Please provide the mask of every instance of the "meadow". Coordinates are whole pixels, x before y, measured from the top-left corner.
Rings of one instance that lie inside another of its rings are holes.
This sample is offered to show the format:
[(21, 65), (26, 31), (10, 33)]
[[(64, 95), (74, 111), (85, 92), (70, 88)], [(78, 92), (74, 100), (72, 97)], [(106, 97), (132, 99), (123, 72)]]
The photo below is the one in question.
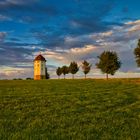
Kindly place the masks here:
[(65, 79), (67, 80), (43, 80), (39, 81), (27, 80), (1, 80), (0, 83), (0, 140), (139, 140), (140, 138), (140, 79), (123, 79), (101, 80), (83, 79), (71, 80)]

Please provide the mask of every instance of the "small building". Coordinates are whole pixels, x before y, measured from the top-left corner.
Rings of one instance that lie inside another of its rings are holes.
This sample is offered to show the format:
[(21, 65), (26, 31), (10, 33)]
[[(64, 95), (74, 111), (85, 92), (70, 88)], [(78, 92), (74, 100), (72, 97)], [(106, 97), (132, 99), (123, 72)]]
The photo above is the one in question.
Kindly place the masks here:
[(46, 60), (40, 53), (39, 55), (35, 57), (34, 62), (34, 80), (46, 79)]

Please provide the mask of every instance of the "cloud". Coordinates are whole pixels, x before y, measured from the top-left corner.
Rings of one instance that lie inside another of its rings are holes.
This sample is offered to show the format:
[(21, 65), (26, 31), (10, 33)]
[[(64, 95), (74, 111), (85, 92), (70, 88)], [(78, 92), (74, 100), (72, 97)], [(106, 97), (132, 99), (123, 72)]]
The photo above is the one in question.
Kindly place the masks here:
[(109, 31), (101, 33), (101, 36), (105, 37), (109, 37), (114, 33), (112, 31)]
[(2, 0), (1, 2), (0, 0), (0, 5), (3, 6), (16, 5), (25, 5), (30, 3), (37, 2), (37, 0), (30, 0), (26, 1), (20, 0)]
[(6, 0), (2, 3), (6, 5), (7, 4), (21, 5), (25, 5), (31, 3), (39, 1), (37, 0), (30, 0), (26, 1), (22, 0)]
[(100, 34), (96, 33), (92, 35), (93, 37), (93, 39), (102, 40), (100, 41), (110, 43), (111, 41), (112, 45), (114, 42), (114, 44), (121, 43), (124, 47), (124, 43), (123, 45), (122, 42), (126, 42), (126, 43), (131, 41), (134, 40), (138, 39), (140, 37), (139, 33), (140, 34), (139, 26), (140, 26), (139, 20), (137, 20), (133, 22), (128, 22), (123, 25), (124, 26), (113, 26), (112, 29), (107, 31), (108, 32), (98, 33)]
[(54, 7), (50, 6), (52, 5), (49, 6), (43, 3), (42, 5), (38, 0), (30, 0), (26, 1), (20, 0), (7, 0), (0, 2), (0, 13), (5, 16), (1, 17), (4, 20), (15, 20), (20, 23), (20, 22), (27, 23), (40, 23), (40, 20), (46, 22), (48, 20), (46, 16), (56, 15), (57, 13), (57, 12)]
[[(63, 41), (60, 40), (60, 36), (59, 35), (57, 39), (50, 39), (50, 44), (48, 44), (42, 48), (42, 44), (19, 43), (19, 42), (15, 40), (15, 42), (7, 42), (7, 41), (3, 43), (3, 47), (1, 51), (1, 55), (0, 57), (1, 61), (1, 65), (7, 65), (22, 68), (29, 68), (31, 67), (33, 58), (36, 54), (37, 51), (42, 50), (43, 53), (48, 61), (46, 62), (49, 66), (53, 64), (54, 68), (60, 65), (61, 66), (65, 64), (68, 65), (72, 61), (76, 61), (80, 64), (82, 60), (87, 60), (91, 62), (95, 69), (95, 64), (98, 60), (97, 61), (97, 56), (99, 56), (101, 52), (105, 50), (109, 50), (116, 51), (119, 55), (121, 59), (123, 64), (121, 70), (122, 71), (126, 71), (130, 70), (135, 71), (136, 67), (134, 58), (133, 53), (133, 49), (136, 45), (136, 42), (139, 31), (137, 32), (131, 32), (131, 35), (130, 33), (130, 29), (134, 27), (136, 24), (139, 25), (139, 21), (134, 21), (134, 24), (130, 23), (129, 24), (125, 23), (124, 26), (114, 26), (110, 29), (104, 32), (96, 33), (89, 33), (84, 35), (74, 36), (70, 36), (70, 35), (62, 37)], [(41, 37), (41, 39), (45, 40), (47, 35), (43, 34), (35, 34), (39, 37)], [(23, 63), (27, 64), (29, 61), (30, 65), (26, 66), (21, 64)], [(47, 47), (51, 44), (56, 44), (53, 46)], [(130, 59), (129, 63), (126, 62), (129, 57)], [(10, 57), (5, 57), (5, 56), (9, 56)], [(43, 51), (47, 49), (47, 51)], [(134, 68), (131, 67), (133, 66)]]
[(96, 49), (98, 48), (92, 45), (88, 45), (82, 48), (74, 48), (70, 49), (70, 52), (74, 54), (76, 53), (77, 55), (77, 53), (84, 54), (88, 54), (90, 52), (95, 50)]
[(10, 17), (2, 15), (0, 15), (0, 21), (10, 21), (12, 19)]
[(5, 39), (7, 35), (7, 33), (5, 32), (0, 32), (0, 42), (3, 42)]
[(136, 21), (131, 21), (124, 23), (127, 25), (135, 25), (140, 24), (140, 20), (134, 20)]
[(0, 74), (0, 79), (7, 79), (20, 78), (24, 78), (31, 77), (32, 79), (33, 75), (33, 69), (31, 68), (18, 68), (10, 67), (4, 66), (6, 67), (1, 67)]
[[(99, 56), (104, 50), (108, 50), (115, 51), (117, 52), (121, 60), (122, 64), (120, 71), (124, 72), (131, 71), (137, 71), (137, 67), (136, 65), (134, 56), (133, 51), (137, 44), (137, 40), (139, 36), (140, 31), (134, 32), (130, 32), (131, 27), (132, 28), (136, 26), (135, 25), (139, 26), (140, 23), (138, 21), (134, 21), (134, 24), (130, 24), (125, 23), (124, 26), (113, 26), (110, 30), (103, 32), (99, 33), (95, 33), (84, 35), (80, 35), (76, 37), (69, 36), (65, 37), (64, 42), (66, 46), (75, 46), (73, 47), (67, 47), (63, 48), (63, 46), (61, 47), (55, 48), (55, 50), (50, 48), (44, 53), (46, 57), (46, 59), (50, 59), (48, 61), (57, 63), (56, 66), (66, 64), (68, 65), (71, 61), (76, 61), (79, 63), (83, 61), (83, 60), (87, 60), (91, 62), (94, 66), (95, 69), (95, 63), (98, 61), (97, 56)], [(84, 41), (82, 40), (86, 40), (85, 42), (88, 44), (81, 46), (81, 41)], [(78, 44), (76, 48), (76, 45), (73, 44)]]
[(96, 46), (91, 45), (87, 45), (81, 48), (73, 48), (65, 50), (60, 50), (62, 51), (56, 49), (55, 51), (53, 50), (48, 50), (44, 52), (41, 53), (46, 57), (46, 59), (49, 61), (46, 63), (51, 64), (53, 62), (55, 62), (57, 67), (58, 66), (61, 65), (61, 66), (65, 64), (66, 65), (70, 65), (68, 64), (72, 61), (75, 61), (79, 63), (79, 64), (84, 60), (88, 60), (92, 59), (93, 60), (97, 58), (97, 54), (95, 53), (100, 53), (101, 48), (96, 47)]
[[(47, 24), (43, 25), (42, 27), (36, 28), (32, 28), (30, 31), (35, 38), (42, 44), (42, 46), (49, 48), (63, 47), (64, 48), (78, 47), (82, 47), (87, 44), (93, 42), (93, 40), (80, 40), (80, 43), (74, 40), (72, 44), (68, 43), (68, 37), (76, 38), (77, 37), (82, 36), (93, 33), (102, 32), (108, 31), (113, 25), (122, 26), (122, 24), (113, 22), (107, 22), (103, 20), (109, 13), (112, 9), (114, 7), (115, 3), (114, 1), (109, 1), (105, 0), (101, 1), (78, 1), (78, 2), (74, 0), (66, 2), (61, 0), (60, 3), (62, 2), (64, 4), (60, 4), (60, 8), (54, 4), (50, 5), (55, 8), (58, 14), (52, 16), (51, 18), (48, 18)], [(101, 10), (96, 10), (96, 12), (92, 9), (99, 9)]]
[(28, 48), (18, 47), (15, 48), (14, 46), (14, 48), (10, 46), (5, 46), (1, 48), (0, 53), (1, 54), (0, 57), (1, 62), (0, 60), (0, 66), (11, 66), (16, 67), (17, 63), (19, 63), (19, 66), (22, 65), (23, 61), (25, 63), (32, 62), (32, 60), (33, 58), (32, 59), (29, 57), (33, 57), (32, 55), (32, 49)]
[[(101, 0), (103, 1), (79, 0), (73, 0), (69, 1), (61, 0), (56, 3), (56, 0), (41, 1), (37, 0), (4, 0), (0, 2), (0, 46), (0, 66), (8, 66), (12, 68), (31, 69), (32, 65), (32, 60), (36, 56), (40, 50), (44, 54), (47, 60), (48, 67), (53, 71), (57, 66), (67, 64), (67, 65), (72, 61), (76, 61), (79, 63), (84, 60), (88, 60), (92, 63), (95, 69), (95, 64), (98, 60), (97, 57), (102, 51), (107, 50), (112, 50), (117, 52), (123, 63), (122, 67), (120, 71), (126, 72), (127, 71), (136, 71), (135, 59), (133, 53), (133, 51), (137, 44), (137, 39), (140, 38), (140, 20), (135, 20), (131, 18), (125, 17), (125, 22), (121, 21), (122, 22), (117, 21), (107, 20), (112, 11), (116, 5), (116, 1)], [(126, 13), (127, 9), (124, 9), (125, 14)], [(12, 29), (12, 32), (8, 31)], [(127, 59), (131, 59), (128, 61)]]
[(140, 31), (140, 20), (135, 20), (137, 21), (133, 21), (125, 23), (127, 25), (131, 26), (131, 28), (129, 28), (128, 32), (130, 33)]

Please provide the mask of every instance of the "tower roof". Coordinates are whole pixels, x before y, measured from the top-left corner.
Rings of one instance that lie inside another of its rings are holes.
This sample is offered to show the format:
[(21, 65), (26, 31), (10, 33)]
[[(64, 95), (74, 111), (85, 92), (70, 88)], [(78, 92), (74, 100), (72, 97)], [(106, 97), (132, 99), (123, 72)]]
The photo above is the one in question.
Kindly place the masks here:
[(46, 61), (46, 60), (40, 53), (39, 55), (35, 57), (34, 61)]

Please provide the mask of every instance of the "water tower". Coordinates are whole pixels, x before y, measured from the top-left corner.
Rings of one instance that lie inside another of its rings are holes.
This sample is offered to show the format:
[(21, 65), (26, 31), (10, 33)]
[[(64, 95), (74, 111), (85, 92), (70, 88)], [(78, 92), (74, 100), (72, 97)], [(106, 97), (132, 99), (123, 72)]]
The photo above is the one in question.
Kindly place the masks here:
[(40, 53), (39, 55), (35, 57), (34, 62), (34, 80), (46, 79), (46, 60)]

